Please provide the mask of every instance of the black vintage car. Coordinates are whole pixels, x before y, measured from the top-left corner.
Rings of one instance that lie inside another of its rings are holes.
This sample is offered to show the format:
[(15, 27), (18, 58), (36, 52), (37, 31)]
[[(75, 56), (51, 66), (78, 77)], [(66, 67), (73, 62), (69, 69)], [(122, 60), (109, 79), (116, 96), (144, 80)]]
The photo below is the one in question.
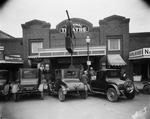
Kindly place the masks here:
[(80, 94), (81, 98), (86, 99), (87, 97), (87, 87), (83, 84), (84, 83), (80, 81), (81, 74), (80, 69), (73, 68), (69, 68), (67, 69), (56, 69), (55, 72), (55, 81), (50, 85), (49, 92), (52, 94), (57, 94), (60, 101), (62, 102), (64, 101), (67, 94)]
[(135, 88), (134, 84), (131, 80), (127, 79), (125, 80), (121, 79), (120, 74), (120, 70), (118, 69), (103, 69), (98, 71), (97, 72), (96, 78), (95, 80), (91, 80), (91, 88), (93, 93), (99, 93), (106, 94), (109, 101), (113, 102), (117, 101), (118, 97), (121, 96), (125, 95), (127, 99), (133, 99), (135, 96)]
[(40, 94), (41, 94), (41, 98), (43, 101), (44, 93), (43, 91), (44, 85), (43, 83), (42, 85), (39, 74), (39, 70), (35, 68), (20, 68), (18, 73), (18, 77), (17, 82), (13, 84), (12, 88), (12, 92), (14, 96), (14, 101), (18, 101), (19, 100), (19, 96), (22, 95)]
[(5, 100), (8, 100), (10, 95), (10, 79), (9, 75), (10, 77), (10, 72), (7, 70), (0, 70), (0, 95), (5, 97)]

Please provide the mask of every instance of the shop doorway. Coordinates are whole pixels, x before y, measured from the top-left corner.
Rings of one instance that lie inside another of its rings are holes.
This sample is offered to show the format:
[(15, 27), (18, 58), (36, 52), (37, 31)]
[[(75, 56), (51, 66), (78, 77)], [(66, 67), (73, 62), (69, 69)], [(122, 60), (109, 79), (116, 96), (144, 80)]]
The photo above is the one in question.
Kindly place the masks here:
[(142, 63), (141, 66), (141, 68), (142, 80), (147, 80), (148, 78), (148, 65), (146, 63)]

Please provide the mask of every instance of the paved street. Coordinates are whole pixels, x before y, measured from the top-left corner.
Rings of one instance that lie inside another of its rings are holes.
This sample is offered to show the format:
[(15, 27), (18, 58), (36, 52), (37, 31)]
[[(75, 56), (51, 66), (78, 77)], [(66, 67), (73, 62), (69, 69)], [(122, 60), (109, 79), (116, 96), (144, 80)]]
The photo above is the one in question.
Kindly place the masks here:
[(147, 111), (149, 111), (150, 105), (150, 96), (148, 95), (140, 94), (136, 96), (134, 100), (128, 100), (124, 98), (119, 99), (118, 102), (113, 103), (108, 101), (104, 95), (90, 95), (86, 100), (82, 99), (78, 96), (67, 96), (65, 102), (60, 102), (57, 97), (58, 96), (50, 96), (46, 95), (44, 100), (40, 100), (40, 96), (39, 95), (27, 97), (29, 96), (23, 96), (20, 100), (19, 102), (13, 102), (13, 99), (7, 102), (0, 100), (0, 113), (7, 119), (132, 119), (132, 115), (134, 115), (136, 111), (138, 111), (143, 108), (148, 106)]

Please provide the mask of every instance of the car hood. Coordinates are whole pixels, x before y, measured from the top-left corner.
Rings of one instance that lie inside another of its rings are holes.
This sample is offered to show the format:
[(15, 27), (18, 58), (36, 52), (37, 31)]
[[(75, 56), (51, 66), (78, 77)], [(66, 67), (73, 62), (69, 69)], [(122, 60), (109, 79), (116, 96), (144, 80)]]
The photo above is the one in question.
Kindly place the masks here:
[(0, 80), (0, 85), (4, 85), (6, 81), (7, 80), (1, 79)]
[(22, 85), (37, 85), (38, 83), (38, 79), (22, 79), (20, 83)]
[(124, 82), (126, 81), (119, 79), (121, 78), (106, 78), (106, 81), (112, 83), (117, 84), (118, 85), (126, 83)]
[(70, 79), (72, 78), (68, 79), (69, 78), (66, 79), (62, 79), (62, 81), (66, 84), (70, 91), (71, 89), (72, 91), (75, 90), (84, 90), (84, 88), (85, 88), (83, 83), (77, 78), (75, 79), (76, 78)]

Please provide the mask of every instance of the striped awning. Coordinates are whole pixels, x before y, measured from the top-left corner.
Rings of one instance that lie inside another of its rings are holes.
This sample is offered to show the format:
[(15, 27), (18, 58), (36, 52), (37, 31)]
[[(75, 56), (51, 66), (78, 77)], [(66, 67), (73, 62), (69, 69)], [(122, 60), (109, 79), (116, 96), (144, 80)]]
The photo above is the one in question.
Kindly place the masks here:
[(125, 61), (124, 61), (120, 55), (121, 54), (111, 54), (107, 55), (108, 64), (112, 66), (122, 66), (126, 65)]
[(21, 60), (22, 61), (12, 60), (13, 61), (9, 60), (0, 60), (0, 64), (23, 64), (23, 61)]

